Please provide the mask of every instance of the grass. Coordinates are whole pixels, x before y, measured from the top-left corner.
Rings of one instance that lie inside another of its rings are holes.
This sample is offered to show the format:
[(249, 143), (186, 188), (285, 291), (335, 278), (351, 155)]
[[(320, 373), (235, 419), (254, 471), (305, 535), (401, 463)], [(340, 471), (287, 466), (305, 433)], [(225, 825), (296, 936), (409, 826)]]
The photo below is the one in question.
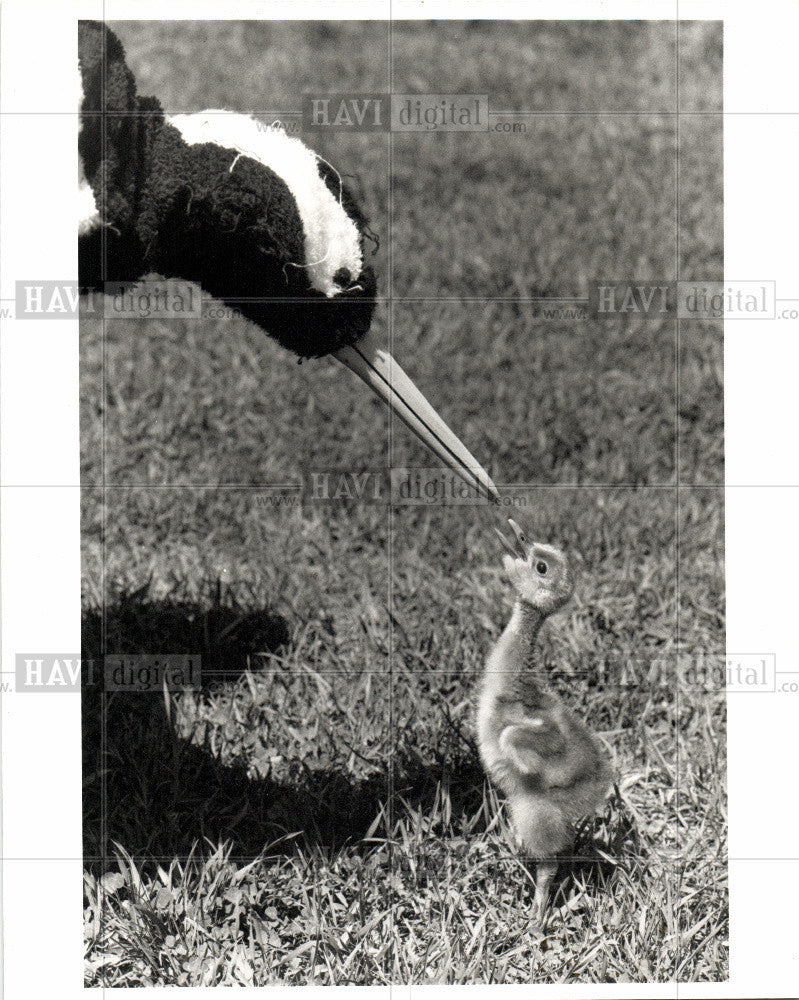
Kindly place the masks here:
[[(499, 482), (518, 519), (536, 535), (566, 546), (578, 572), (577, 598), (550, 624), (541, 645), (553, 685), (607, 743), (617, 769), (617, 788), (602, 814), (581, 827), (573, 861), (562, 867), (554, 910), (543, 929), (530, 924), (534, 869), (509, 846), (503, 806), (483, 777), (473, 743), (471, 707), (475, 680), (510, 611), (489, 510), (475, 507), (396, 507), (352, 501), (295, 503), (292, 491), (269, 489), (320, 469), (363, 471), (434, 463), (333, 361), (296, 365), (261, 333), (232, 315), (205, 321), (111, 321), (105, 329), (87, 312), (82, 320), (83, 654), (201, 652), (204, 682), (196, 692), (84, 694), (84, 785), (86, 985), (166, 985), (701, 981), (727, 978), (724, 692), (684, 684), (677, 666), (724, 653), (722, 337), (715, 323), (683, 323), (678, 342), (673, 315), (592, 320), (562, 313), (546, 318), (534, 296), (583, 295), (595, 277), (675, 278), (721, 278), (721, 119), (682, 118), (676, 162), (674, 25), (533, 24), (508, 33), (492, 22), (444, 23), (429, 30), (399, 23), (394, 30), (396, 91), (490, 92), (492, 108), (558, 111), (529, 121), (527, 133), (395, 136), (390, 261), (386, 137), (320, 135), (319, 152), (348, 172), (384, 241), (374, 261), (392, 304), (380, 308), (374, 325), (409, 372)], [(119, 27), (142, 92), (158, 94), (170, 110), (253, 105), (253, 94), (270, 96), (264, 112), (292, 111), (304, 89), (386, 90), (386, 26), (379, 24), (164, 24), (156, 35), (132, 23)], [(682, 25), (680, 97), (684, 110), (720, 110), (720, 27)]]

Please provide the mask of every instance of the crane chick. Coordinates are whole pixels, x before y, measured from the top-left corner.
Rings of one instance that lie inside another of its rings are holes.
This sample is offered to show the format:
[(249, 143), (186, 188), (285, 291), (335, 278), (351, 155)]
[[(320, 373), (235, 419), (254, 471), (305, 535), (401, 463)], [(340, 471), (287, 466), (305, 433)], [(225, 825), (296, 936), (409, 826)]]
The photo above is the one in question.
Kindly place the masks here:
[(488, 658), (480, 689), (477, 710), (477, 734), (481, 760), (488, 775), (506, 797), (519, 847), (537, 863), (534, 909), (537, 920), (545, 916), (551, 883), (560, 859), (572, 851), (574, 821), (597, 810), (608, 792), (612, 778), (609, 762), (596, 738), (547, 686), (535, 644), (543, 621), (566, 604), (574, 591), (567, 559), (558, 549), (545, 544), (528, 543), (515, 521), (509, 520), (515, 536), (515, 544), (498, 531), (508, 553), (503, 560), (504, 568), (517, 594), (512, 617)]

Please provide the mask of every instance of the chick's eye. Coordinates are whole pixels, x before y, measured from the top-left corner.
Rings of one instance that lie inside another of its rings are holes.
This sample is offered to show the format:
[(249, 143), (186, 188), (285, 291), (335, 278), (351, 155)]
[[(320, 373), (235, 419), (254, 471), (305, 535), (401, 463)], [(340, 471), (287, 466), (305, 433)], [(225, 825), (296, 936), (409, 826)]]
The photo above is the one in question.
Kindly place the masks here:
[(546, 575), (548, 570), (548, 566), (546, 562), (542, 560), (538, 560), (536, 564), (536, 568), (537, 572), (541, 575)]

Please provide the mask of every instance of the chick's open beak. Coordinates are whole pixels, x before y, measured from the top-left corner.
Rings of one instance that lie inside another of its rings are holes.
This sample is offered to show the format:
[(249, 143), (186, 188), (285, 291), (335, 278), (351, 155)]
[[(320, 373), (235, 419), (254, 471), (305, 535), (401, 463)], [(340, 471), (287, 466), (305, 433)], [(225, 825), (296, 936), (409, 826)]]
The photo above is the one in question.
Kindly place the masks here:
[(493, 482), (487, 473), (437, 413), (428, 401), (390, 354), (375, 343), (371, 333), (367, 332), (357, 344), (342, 348), (333, 355), (363, 380), (400, 418), (417, 436), (435, 456), (481, 495), (499, 503), (499, 495)]
[(502, 532), (496, 526), (494, 529), (501, 543), (507, 552), (515, 559), (527, 559), (528, 555), (528, 545), (526, 537), (516, 522), (512, 519), (508, 517), (508, 522), (512, 528), (515, 538), (515, 544)]

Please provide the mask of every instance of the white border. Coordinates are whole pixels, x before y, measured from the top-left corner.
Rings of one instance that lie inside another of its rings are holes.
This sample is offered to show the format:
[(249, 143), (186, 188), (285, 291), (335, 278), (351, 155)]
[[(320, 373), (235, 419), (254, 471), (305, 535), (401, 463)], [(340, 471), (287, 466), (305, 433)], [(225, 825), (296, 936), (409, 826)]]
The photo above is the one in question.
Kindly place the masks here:
[[(79, 608), (77, 323), (2, 322), (2, 522), (3, 670), (11, 670), (18, 649), (79, 649)], [(729, 324), (726, 333), (726, 514), (728, 649), (777, 653), (777, 670), (798, 670), (793, 583), (799, 560), (799, 530), (793, 504), (799, 480), (797, 449), (799, 322)], [(77, 699), (66, 695), (2, 699), (5, 996), (82, 994), (79, 717)], [(751, 997), (791, 995), (799, 978), (795, 909), (799, 886), (799, 860), (779, 861), (795, 855), (796, 799), (791, 765), (798, 755), (794, 698), (735, 695), (729, 699), (731, 859), (732, 878), (732, 978), (730, 984), (502, 987), (503, 995), (592, 997)], [(799, 78), (795, 57), (799, 12), (791, 3), (679, 3), (680, 18), (725, 18), (725, 252), (728, 277), (775, 279), (778, 296), (799, 298), (798, 199), (795, 177), (799, 174)], [(66, 82), (74, 71), (74, 21), (81, 17), (136, 18), (288, 19), (387, 17), (389, 3), (229, 2), (99, 2), (50, 3), (8, 0), (2, 6), (2, 111), (54, 111), (73, 93)], [(66, 116), (3, 116), (0, 122), (2, 209), (0, 296), (12, 298), (15, 279), (44, 273), (69, 277), (77, 273), (74, 231), (75, 123)], [(455, 3), (438, 0), (397, 0), (390, 9), (395, 18), (515, 18), (564, 17), (564, 6), (554, 2)], [(675, 18), (675, 3), (631, 2), (569, 3), (572, 18)], [(391, 989), (392, 997), (428, 993), (421, 987)], [(452, 987), (452, 991), (496, 995), (496, 988)], [(204, 990), (180, 990), (180, 996), (207, 996)], [(368, 989), (360, 995), (385, 996), (388, 989)], [(38, 856), (55, 860), (31, 862), (9, 859)], [(300, 991), (330, 995), (331, 988)]]

